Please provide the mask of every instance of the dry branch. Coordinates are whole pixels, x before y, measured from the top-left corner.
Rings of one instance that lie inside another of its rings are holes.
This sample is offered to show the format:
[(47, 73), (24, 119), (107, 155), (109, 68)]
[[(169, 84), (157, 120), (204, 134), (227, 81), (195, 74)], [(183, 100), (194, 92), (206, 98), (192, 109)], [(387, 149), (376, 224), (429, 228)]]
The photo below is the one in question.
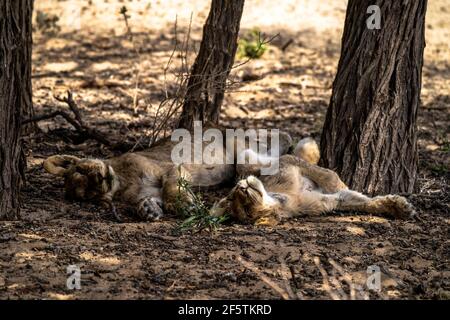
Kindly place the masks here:
[(109, 148), (113, 150), (122, 150), (127, 147), (122, 143), (117, 144), (112, 142), (102, 133), (97, 130), (86, 125), (83, 119), (82, 114), (78, 106), (74, 100), (72, 92), (67, 91), (67, 96), (63, 97), (58, 96), (54, 96), (55, 99), (68, 105), (69, 108), (73, 115), (61, 110), (54, 111), (48, 114), (38, 115), (28, 119), (22, 121), (22, 125), (29, 123), (33, 123), (54, 118), (58, 116), (62, 117), (70, 124), (71, 124), (81, 137), (85, 140), (91, 139), (95, 140)]

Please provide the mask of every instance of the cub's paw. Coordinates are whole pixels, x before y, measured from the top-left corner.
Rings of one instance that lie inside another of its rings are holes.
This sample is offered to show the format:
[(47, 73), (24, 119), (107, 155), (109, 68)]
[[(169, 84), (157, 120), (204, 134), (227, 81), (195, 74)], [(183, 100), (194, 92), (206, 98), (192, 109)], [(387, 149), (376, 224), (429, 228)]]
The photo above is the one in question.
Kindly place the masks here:
[(386, 208), (387, 213), (394, 218), (400, 219), (404, 219), (412, 217), (416, 215), (416, 212), (413, 206), (408, 202), (406, 198), (396, 195), (388, 195), (383, 197), (383, 203)]
[(155, 221), (160, 219), (163, 215), (162, 204), (160, 200), (155, 198), (143, 198), (139, 203), (137, 209), (137, 213), (140, 218), (145, 221)]

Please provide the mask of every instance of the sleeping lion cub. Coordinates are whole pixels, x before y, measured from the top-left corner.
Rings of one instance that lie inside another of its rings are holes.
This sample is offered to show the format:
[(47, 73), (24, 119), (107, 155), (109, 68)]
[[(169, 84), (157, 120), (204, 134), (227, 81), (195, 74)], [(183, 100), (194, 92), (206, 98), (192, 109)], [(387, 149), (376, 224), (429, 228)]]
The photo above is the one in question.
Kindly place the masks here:
[(370, 198), (360, 193), (349, 190), (335, 172), (316, 166), (319, 159), (319, 151), (316, 143), (310, 138), (301, 140), (293, 151), (293, 155), (286, 154), (292, 145), (292, 140), (288, 134), (280, 134), (280, 145), (279, 170), (276, 175), (260, 176), (261, 168), (267, 165), (268, 156), (264, 157), (245, 149), (246, 156), (257, 158), (257, 164), (239, 165), (230, 164), (216, 165), (198, 165), (192, 164), (174, 165), (171, 160), (171, 151), (175, 143), (167, 140), (145, 152), (128, 153), (107, 160), (93, 159), (82, 159), (68, 155), (56, 155), (44, 160), (45, 171), (64, 178), (66, 198), (82, 201), (100, 201), (114, 210), (113, 200), (123, 201), (133, 206), (141, 220), (158, 220), (166, 213), (176, 213), (176, 206), (179, 201), (189, 204), (192, 200), (188, 192), (180, 188), (179, 179), (183, 178), (195, 187), (212, 187), (237, 178), (241, 179), (235, 186), (227, 197), (215, 204), (211, 210), (211, 214), (216, 216), (229, 214), (241, 222), (262, 225), (274, 225), (284, 219), (304, 214), (316, 215), (336, 210), (351, 210), (368, 213), (383, 214), (397, 218), (403, 218), (414, 213), (414, 209), (403, 197), (392, 195)]
[[(415, 214), (414, 208), (404, 197), (393, 195), (379, 196), (371, 198), (350, 189), (343, 183), (335, 172), (317, 166), (318, 157), (314, 161), (308, 162), (304, 160), (303, 154), (309, 158), (311, 153), (307, 150), (301, 150), (297, 155), (283, 155), (280, 159), (280, 169), (278, 175), (255, 177), (259, 174), (254, 167), (248, 172), (249, 167), (238, 167), (241, 176), (246, 176), (245, 171), (251, 174), (237, 183), (228, 196), (214, 205), (211, 211), (212, 215), (218, 216), (228, 213), (239, 221), (252, 224), (273, 226), (285, 219), (301, 215), (316, 215), (329, 212), (334, 210), (355, 211), (373, 214), (383, 214), (393, 218), (406, 218)], [(309, 148), (316, 149), (318, 154), (318, 147), (313, 145)]]

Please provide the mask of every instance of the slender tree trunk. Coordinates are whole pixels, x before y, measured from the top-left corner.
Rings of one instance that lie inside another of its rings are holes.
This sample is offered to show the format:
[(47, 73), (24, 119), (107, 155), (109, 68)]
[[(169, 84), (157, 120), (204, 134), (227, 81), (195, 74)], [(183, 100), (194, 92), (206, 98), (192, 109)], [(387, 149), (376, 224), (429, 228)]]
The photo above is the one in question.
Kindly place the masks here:
[(204, 122), (208, 121), (218, 123), (221, 106), (224, 96), (226, 81), (233, 65), (237, 47), (237, 41), (244, 4), (244, 0), (212, 0), (211, 8), (206, 22), (203, 29), (203, 36), (199, 52), (191, 70), (187, 91), (179, 123), (179, 127), (190, 129), (193, 125), (193, 121), (198, 120)]
[(33, 0), (0, 0), (0, 7), (0, 219), (12, 219), (18, 217), (20, 206), (19, 195), (24, 169), (23, 156), (20, 140), (20, 133), (22, 116), (25, 110), (30, 110), (32, 97), (31, 84), (31, 63), (32, 29), (31, 25)]
[[(321, 139), (321, 164), (338, 172), (343, 180), (352, 188), (372, 195), (377, 194), (412, 192), (415, 185), (418, 158), (416, 140), (416, 121), (420, 100), (421, 81), (424, 49), (425, 44), (424, 33), (425, 16), (427, 0), (396, 1), (386, 0), (349, 0), (342, 43), (341, 56)], [(367, 12), (369, 5), (378, 5), (381, 10), (381, 29), (369, 29), (366, 25), (366, 20), (371, 16)]]

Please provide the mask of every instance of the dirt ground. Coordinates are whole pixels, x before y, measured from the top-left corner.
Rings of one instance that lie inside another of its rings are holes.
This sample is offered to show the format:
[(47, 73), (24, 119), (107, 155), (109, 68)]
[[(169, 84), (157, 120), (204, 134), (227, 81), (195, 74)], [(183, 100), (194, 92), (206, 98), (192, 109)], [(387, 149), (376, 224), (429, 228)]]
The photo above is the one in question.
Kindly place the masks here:
[[(417, 193), (408, 197), (420, 213), (420, 221), (398, 221), (355, 213), (336, 212), (327, 216), (298, 218), (271, 229), (227, 223), (215, 232), (181, 233), (177, 231), (179, 221), (172, 219), (151, 223), (142, 223), (129, 216), (123, 224), (116, 222), (95, 205), (66, 202), (63, 195), (63, 181), (44, 172), (42, 162), (46, 157), (58, 153), (107, 158), (114, 153), (91, 139), (80, 143), (71, 135), (72, 129), (64, 120), (57, 118), (39, 123), (39, 132), (26, 139), (28, 166), (21, 221), (0, 222), (0, 299), (237, 299), (244, 298), (265, 299), (296, 298), (309, 299), (349, 298), (392, 299), (450, 299), (449, 182), (450, 34), (450, 9), (448, 0), (429, 0), (426, 27), (427, 43), (423, 73), (422, 107), (419, 111), (420, 166)], [(37, 114), (67, 107), (53, 99), (53, 94), (71, 88), (87, 122), (115, 141), (137, 141), (149, 132), (149, 124), (158, 104), (164, 97), (164, 71), (175, 42), (174, 22), (176, 16), (178, 42), (186, 36), (192, 11), (192, 26), (188, 62), (192, 63), (201, 38), (201, 28), (209, 9), (209, 0), (128, 1), (106, 0), (85, 1), (77, 21), (69, 9), (71, 1), (40, 0), (35, 3), (35, 10), (58, 15), (60, 30), (52, 34), (37, 29), (34, 36), (33, 70), (34, 102)], [(345, 14), (346, 0), (279, 0), (247, 0), (242, 23), (242, 32), (256, 27), (268, 35), (280, 34), (263, 56), (233, 71), (234, 79), (253, 79), (240, 84), (226, 95), (221, 122), (227, 126), (277, 128), (288, 131), (296, 139), (307, 136), (319, 138), (340, 53), (340, 41)], [(381, 292), (371, 291), (366, 286), (368, 266), (378, 266), (382, 274)], [(66, 286), (68, 265), (77, 265), (81, 270), (81, 290), (69, 290)], [(141, 53), (138, 59), (118, 9), (125, 4), (128, 9), (135, 43)], [(133, 108), (136, 68), (141, 71), (136, 104)], [(283, 51), (282, 47), (290, 38), (294, 42)], [(180, 68), (176, 58), (172, 69)], [(174, 79), (169, 76), (167, 81), (169, 88)], [(213, 202), (215, 194), (209, 194), (208, 199)]]

